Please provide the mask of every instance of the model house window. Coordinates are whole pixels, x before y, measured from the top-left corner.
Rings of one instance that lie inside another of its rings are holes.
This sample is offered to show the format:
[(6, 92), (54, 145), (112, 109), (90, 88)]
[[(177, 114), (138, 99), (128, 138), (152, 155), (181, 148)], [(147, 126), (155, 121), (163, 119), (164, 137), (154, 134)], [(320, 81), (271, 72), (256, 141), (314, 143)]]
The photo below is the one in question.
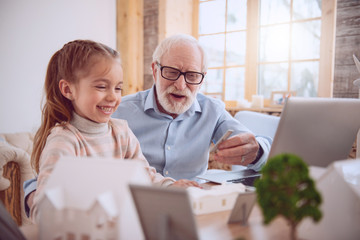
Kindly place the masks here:
[(327, 42), (327, 38), (333, 38), (334, 28), (334, 14), (322, 14), (330, 10), (334, 12), (335, 0), (324, 1), (318, 0), (215, 0), (203, 1), (199, 0), (198, 37), (200, 42), (205, 46), (209, 60), (209, 68), (206, 80), (203, 85), (202, 92), (216, 96), (224, 100), (239, 100), (246, 99), (251, 100), (252, 94), (263, 95), (265, 99), (270, 99), (273, 92), (281, 91), (288, 92), (293, 91), (298, 96), (312, 97), (317, 96), (331, 96), (332, 74), (333, 65), (326, 66), (333, 58), (333, 42)]

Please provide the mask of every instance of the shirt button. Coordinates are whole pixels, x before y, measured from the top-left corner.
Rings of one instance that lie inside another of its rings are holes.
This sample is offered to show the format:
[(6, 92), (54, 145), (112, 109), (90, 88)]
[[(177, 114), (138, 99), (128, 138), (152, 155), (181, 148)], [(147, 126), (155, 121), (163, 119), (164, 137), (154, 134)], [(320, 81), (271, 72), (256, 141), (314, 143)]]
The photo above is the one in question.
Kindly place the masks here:
[(172, 148), (169, 146), (166, 148), (169, 150)]

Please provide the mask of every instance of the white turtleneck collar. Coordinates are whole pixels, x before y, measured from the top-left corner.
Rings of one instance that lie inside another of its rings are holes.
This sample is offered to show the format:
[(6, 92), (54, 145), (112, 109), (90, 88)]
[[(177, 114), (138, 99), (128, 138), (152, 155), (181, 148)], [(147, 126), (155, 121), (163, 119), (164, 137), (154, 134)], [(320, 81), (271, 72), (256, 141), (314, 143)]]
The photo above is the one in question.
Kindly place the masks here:
[(84, 118), (73, 112), (72, 118), (70, 122), (70, 124), (77, 128), (80, 132), (90, 134), (95, 134), (106, 133), (109, 129), (109, 123), (100, 123), (94, 122), (88, 119)]

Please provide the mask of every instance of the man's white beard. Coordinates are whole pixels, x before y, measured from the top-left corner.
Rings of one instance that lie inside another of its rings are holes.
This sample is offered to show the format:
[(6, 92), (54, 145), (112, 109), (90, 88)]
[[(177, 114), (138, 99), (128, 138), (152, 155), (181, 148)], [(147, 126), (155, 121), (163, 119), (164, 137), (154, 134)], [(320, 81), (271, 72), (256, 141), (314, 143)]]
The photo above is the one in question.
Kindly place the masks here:
[[(178, 91), (175, 87), (174, 85), (170, 85), (167, 89), (162, 92), (160, 92), (160, 86), (156, 86), (156, 91), (158, 99), (159, 104), (163, 107), (163, 109), (169, 113), (178, 115), (183, 113), (187, 111), (191, 106), (194, 100), (197, 93), (197, 91), (193, 93), (187, 88), (182, 91)], [(185, 103), (179, 102), (171, 102), (167, 96), (172, 93), (185, 96)]]

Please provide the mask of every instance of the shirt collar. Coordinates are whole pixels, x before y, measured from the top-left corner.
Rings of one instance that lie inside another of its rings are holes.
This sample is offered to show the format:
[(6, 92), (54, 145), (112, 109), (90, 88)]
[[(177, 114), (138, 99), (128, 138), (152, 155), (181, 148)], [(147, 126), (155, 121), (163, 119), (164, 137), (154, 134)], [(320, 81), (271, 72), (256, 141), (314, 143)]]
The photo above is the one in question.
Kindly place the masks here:
[(146, 111), (150, 109), (154, 109), (157, 112), (159, 112), (156, 102), (155, 93), (155, 85), (153, 85), (153, 86), (150, 90), (148, 95), (145, 100), (144, 111)]
[[(152, 88), (150, 90), (148, 95), (145, 100), (144, 111), (146, 111), (150, 109), (153, 109), (156, 113), (161, 114), (163, 114), (168, 116), (170, 115), (165, 114), (160, 112), (156, 103), (155, 92), (155, 83)], [(202, 112), (202, 109), (196, 97), (193, 103), (189, 109), (184, 113), (179, 115), (176, 119), (181, 119), (184, 117), (186, 117), (191, 116), (195, 114), (195, 112)]]

